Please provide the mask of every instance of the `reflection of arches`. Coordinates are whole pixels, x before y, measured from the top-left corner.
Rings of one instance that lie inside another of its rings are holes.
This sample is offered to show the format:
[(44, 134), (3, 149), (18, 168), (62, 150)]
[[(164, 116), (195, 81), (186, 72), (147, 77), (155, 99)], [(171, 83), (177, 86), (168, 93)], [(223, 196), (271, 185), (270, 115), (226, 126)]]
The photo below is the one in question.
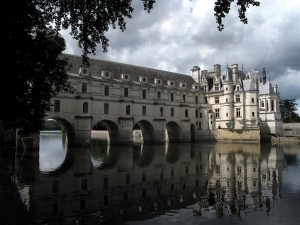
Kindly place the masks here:
[(141, 131), (141, 142), (144, 143), (153, 143), (154, 141), (154, 129), (151, 123), (145, 120), (142, 120), (138, 122), (134, 125), (134, 130), (138, 130), (139, 128)]
[(119, 150), (118, 146), (113, 146), (109, 144), (101, 144), (93, 147), (93, 153), (91, 156), (91, 157), (96, 155), (94, 154), (98, 154), (99, 156), (98, 160), (101, 160), (101, 164), (95, 165), (96, 164), (92, 165), (97, 169), (103, 169), (112, 168), (116, 165), (119, 160), (120, 156), (119, 154)]
[(135, 163), (140, 166), (144, 166), (149, 165), (152, 161), (154, 157), (155, 153), (155, 150), (152, 145), (141, 145), (140, 148), (139, 153), (140, 153), (138, 158), (136, 158), (137, 156), (136, 154), (135, 157), (136, 160)]
[(165, 147), (167, 148), (166, 151), (166, 160), (167, 162), (172, 164), (178, 161), (181, 154), (181, 150), (179, 145), (177, 144), (169, 144)]
[(180, 129), (179, 125), (175, 122), (171, 121), (166, 124), (166, 129), (167, 131), (166, 136), (167, 134), (166, 140), (168, 140), (170, 142), (179, 142), (180, 140)]
[(106, 141), (111, 144), (116, 144), (120, 142), (120, 135), (118, 126), (112, 121), (108, 120), (100, 120), (102, 121), (98, 121), (93, 127), (93, 129), (101, 130), (103, 131), (107, 130), (108, 132), (108, 134), (106, 138), (107, 139)]

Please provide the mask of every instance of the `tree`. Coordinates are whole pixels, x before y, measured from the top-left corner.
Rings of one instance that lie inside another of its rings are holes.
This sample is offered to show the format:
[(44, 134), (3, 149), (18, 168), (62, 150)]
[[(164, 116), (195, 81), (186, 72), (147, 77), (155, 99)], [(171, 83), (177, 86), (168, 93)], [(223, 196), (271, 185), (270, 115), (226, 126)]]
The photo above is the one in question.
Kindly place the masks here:
[[(71, 28), (71, 36), (78, 41), (78, 45), (82, 50), (83, 63), (88, 63), (88, 54), (95, 53), (97, 44), (101, 44), (104, 52), (109, 48), (109, 41), (104, 34), (111, 28), (115, 29), (117, 25), (122, 31), (126, 30), (125, 18), (131, 18), (133, 10), (132, 0), (43, 0), (12, 0), (7, 2), (2, 11), (2, 20), (5, 24), (5, 28), (2, 34), (2, 48), (4, 55), (2, 73), (5, 78), (5, 90), (3, 87), (0, 93), (1, 103), (0, 120), (2, 120), (6, 129), (22, 129), (33, 132), (40, 129), (45, 116), (45, 112), (49, 110), (51, 98), (57, 93), (63, 90), (68, 91), (72, 90), (67, 81), (68, 77), (65, 71), (66, 62), (60, 59), (60, 55), (65, 48), (65, 43), (58, 31)], [(219, 30), (223, 29), (222, 20), (229, 11), (232, 0), (217, 0), (215, 10)], [(251, 5), (258, 6), (259, 2), (248, 0), (236, 0), (240, 7), (239, 14), (242, 21), (246, 24), (245, 11)], [(156, 0), (141, 0), (146, 11), (150, 12)]]
[[(230, 10), (231, 4), (235, 0), (218, 0), (215, 2), (215, 6), (214, 11), (215, 11), (216, 23), (217, 21), (219, 31), (221, 31), (224, 29), (224, 25), (222, 21), (223, 18), (225, 18), (225, 14), (228, 14)], [(251, 6), (259, 6), (260, 4), (260, 2), (253, 0), (237, 0), (237, 4), (239, 8), (238, 10), (240, 21), (244, 23), (245, 24), (249, 23), (248, 22), (246, 15), (247, 8), (248, 8)]]
[(299, 122), (300, 120), (299, 116), (296, 112), (297, 108), (296, 109), (297, 104), (295, 99), (284, 99), (286, 100), (281, 100), (279, 104), (281, 115), (282, 118), (284, 122)]

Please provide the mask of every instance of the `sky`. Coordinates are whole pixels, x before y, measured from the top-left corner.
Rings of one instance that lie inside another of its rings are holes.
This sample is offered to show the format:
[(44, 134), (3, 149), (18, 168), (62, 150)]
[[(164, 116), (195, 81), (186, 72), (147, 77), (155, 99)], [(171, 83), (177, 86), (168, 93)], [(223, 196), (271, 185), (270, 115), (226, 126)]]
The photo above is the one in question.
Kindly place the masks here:
[[(150, 14), (144, 11), (141, 0), (133, 0), (134, 11), (131, 19), (126, 19), (127, 29), (123, 32), (119, 29), (111, 29), (106, 33), (110, 46), (107, 53), (103, 52), (100, 44), (97, 49), (96, 54), (89, 57), (168, 71), (190, 75), (193, 66), (198, 66), (203, 70), (213, 71), (213, 64), (220, 64), (224, 72), (227, 65), (238, 64), (240, 70), (247, 72), (253, 69), (261, 72), (263, 67), (266, 66), (267, 76), (273, 85), (279, 84), (280, 99), (296, 99), (299, 116), (300, 113), (300, 0), (259, 0), (260, 7), (250, 7), (247, 12), (248, 24), (244, 24), (239, 20), (236, 2), (232, 2), (232, 8), (223, 21), (225, 27), (222, 32), (218, 31), (214, 11), (214, 0), (157, 0)], [(77, 46), (77, 42), (70, 37), (67, 30), (61, 32), (66, 41), (66, 48), (65, 52), (70, 54), (81, 55), (82, 51)]]

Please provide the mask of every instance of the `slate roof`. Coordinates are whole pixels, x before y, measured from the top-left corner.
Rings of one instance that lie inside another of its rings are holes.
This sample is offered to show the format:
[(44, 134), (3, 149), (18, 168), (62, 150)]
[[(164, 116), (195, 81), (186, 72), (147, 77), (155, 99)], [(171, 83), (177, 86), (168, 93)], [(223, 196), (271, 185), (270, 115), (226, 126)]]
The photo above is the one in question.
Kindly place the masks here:
[(246, 91), (251, 91), (256, 90), (256, 89), (255, 85), (256, 86), (252, 79), (247, 79), (242, 81), (243, 83), (243, 90)]
[(269, 81), (265, 81), (267, 82), (265, 84), (261, 83), (259, 85), (259, 94), (275, 94), (275, 93), (274, 89), (272, 85)]
[[(121, 79), (121, 74), (126, 74), (130, 75), (131, 81), (135, 81), (138, 82), (141, 75), (147, 77), (149, 84), (154, 84), (154, 80), (156, 77), (162, 79), (163, 85), (167, 85), (168, 80), (175, 81), (175, 87), (179, 87), (179, 82), (186, 82), (187, 89), (191, 89), (195, 82), (192, 76), (178, 73), (171, 72), (149, 68), (133, 65), (104, 60), (91, 58), (89, 60), (90, 65), (89, 69), (91, 76), (101, 77), (101, 72), (106, 71), (111, 72), (113, 79)], [(82, 60), (81, 56), (72, 55), (68, 54), (62, 54), (62, 58), (68, 59), (69, 67), (68, 73), (78, 74), (79, 70), (82, 65)]]

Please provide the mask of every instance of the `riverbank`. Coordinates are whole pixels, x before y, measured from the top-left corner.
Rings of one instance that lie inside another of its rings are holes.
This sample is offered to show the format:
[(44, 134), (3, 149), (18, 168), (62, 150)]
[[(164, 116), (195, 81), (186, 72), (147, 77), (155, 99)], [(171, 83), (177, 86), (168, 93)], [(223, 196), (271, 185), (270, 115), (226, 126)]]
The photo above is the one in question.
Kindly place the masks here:
[(18, 191), (11, 179), (13, 167), (14, 157), (14, 149), (0, 149), (0, 219), (0, 225), (30, 225), (34, 223), (32, 223), (28, 212), (25, 208), (18, 193)]

